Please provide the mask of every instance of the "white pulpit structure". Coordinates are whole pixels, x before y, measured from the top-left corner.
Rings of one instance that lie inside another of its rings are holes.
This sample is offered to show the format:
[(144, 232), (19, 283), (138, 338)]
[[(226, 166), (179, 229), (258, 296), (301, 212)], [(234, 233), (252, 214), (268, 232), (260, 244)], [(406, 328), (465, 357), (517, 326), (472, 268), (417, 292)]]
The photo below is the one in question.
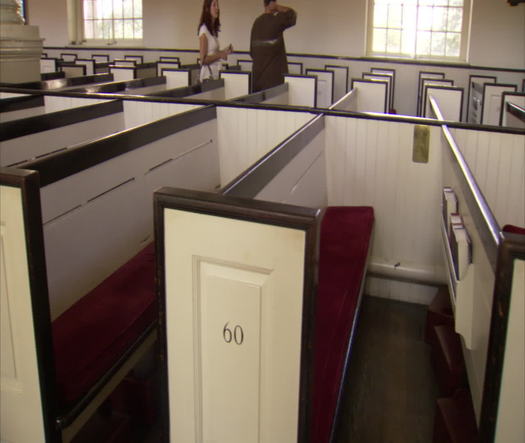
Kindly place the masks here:
[(42, 40), (39, 35), (39, 30), (37, 26), (24, 25), (24, 20), (20, 14), (20, 6), (18, 0), (0, 0), (0, 82), (5, 83), (22, 83), (40, 80), (40, 59), (42, 52)]

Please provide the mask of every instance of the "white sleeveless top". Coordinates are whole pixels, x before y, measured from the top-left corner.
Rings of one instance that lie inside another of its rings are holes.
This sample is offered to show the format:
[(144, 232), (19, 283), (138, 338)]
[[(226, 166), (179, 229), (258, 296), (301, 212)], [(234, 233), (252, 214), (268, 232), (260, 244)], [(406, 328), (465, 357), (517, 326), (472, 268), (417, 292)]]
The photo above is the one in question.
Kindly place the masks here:
[[(213, 78), (214, 79), (219, 79), (219, 72), (221, 64), (221, 60), (220, 59), (208, 65), (201, 65), (200, 78), (201, 83), (205, 79)], [(202, 24), (199, 30), (198, 36), (206, 35), (208, 43), (208, 48), (207, 55), (211, 55), (216, 53), (220, 50), (218, 38), (212, 35), (205, 24)]]

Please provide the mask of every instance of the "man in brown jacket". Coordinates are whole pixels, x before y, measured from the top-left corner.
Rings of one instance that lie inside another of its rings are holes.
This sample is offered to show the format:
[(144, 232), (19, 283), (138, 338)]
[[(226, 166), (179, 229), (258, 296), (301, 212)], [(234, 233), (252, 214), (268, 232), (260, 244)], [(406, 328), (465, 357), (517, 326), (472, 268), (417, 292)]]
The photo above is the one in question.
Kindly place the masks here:
[(283, 31), (290, 27), (295, 25), (297, 16), (296, 12), (292, 9), (278, 4), (273, 0), (264, 0), (265, 12), (257, 18), (252, 26), (250, 44), (250, 52), (253, 62), (252, 74), (253, 76), (253, 90), (258, 91), (279, 85), (284, 82), (284, 74), (288, 73), (285, 45), (283, 35)]

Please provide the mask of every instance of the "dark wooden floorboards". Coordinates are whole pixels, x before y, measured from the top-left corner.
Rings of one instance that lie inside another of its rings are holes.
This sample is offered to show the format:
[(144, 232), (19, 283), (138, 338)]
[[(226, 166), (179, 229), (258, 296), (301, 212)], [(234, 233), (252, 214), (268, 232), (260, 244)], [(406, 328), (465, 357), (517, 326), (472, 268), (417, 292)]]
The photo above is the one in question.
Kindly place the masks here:
[(426, 310), (425, 306), (366, 296), (363, 299), (358, 330), (352, 353), (348, 382), (345, 388), (342, 418), (336, 434), (336, 443), (432, 443), (433, 417), (438, 391), (430, 361), (430, 347), (423, 341)]

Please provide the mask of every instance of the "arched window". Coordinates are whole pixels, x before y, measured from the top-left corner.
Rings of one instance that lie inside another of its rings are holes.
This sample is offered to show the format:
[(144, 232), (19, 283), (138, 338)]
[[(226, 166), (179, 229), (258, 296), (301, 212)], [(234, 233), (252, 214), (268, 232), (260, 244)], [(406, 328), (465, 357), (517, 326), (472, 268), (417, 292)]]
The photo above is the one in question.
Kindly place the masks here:
[(469, 28), (470, 0), (369, 0), (368, 54), (375, 56), (389, 56), (419, 59), (436, 59), (465, 61)]

